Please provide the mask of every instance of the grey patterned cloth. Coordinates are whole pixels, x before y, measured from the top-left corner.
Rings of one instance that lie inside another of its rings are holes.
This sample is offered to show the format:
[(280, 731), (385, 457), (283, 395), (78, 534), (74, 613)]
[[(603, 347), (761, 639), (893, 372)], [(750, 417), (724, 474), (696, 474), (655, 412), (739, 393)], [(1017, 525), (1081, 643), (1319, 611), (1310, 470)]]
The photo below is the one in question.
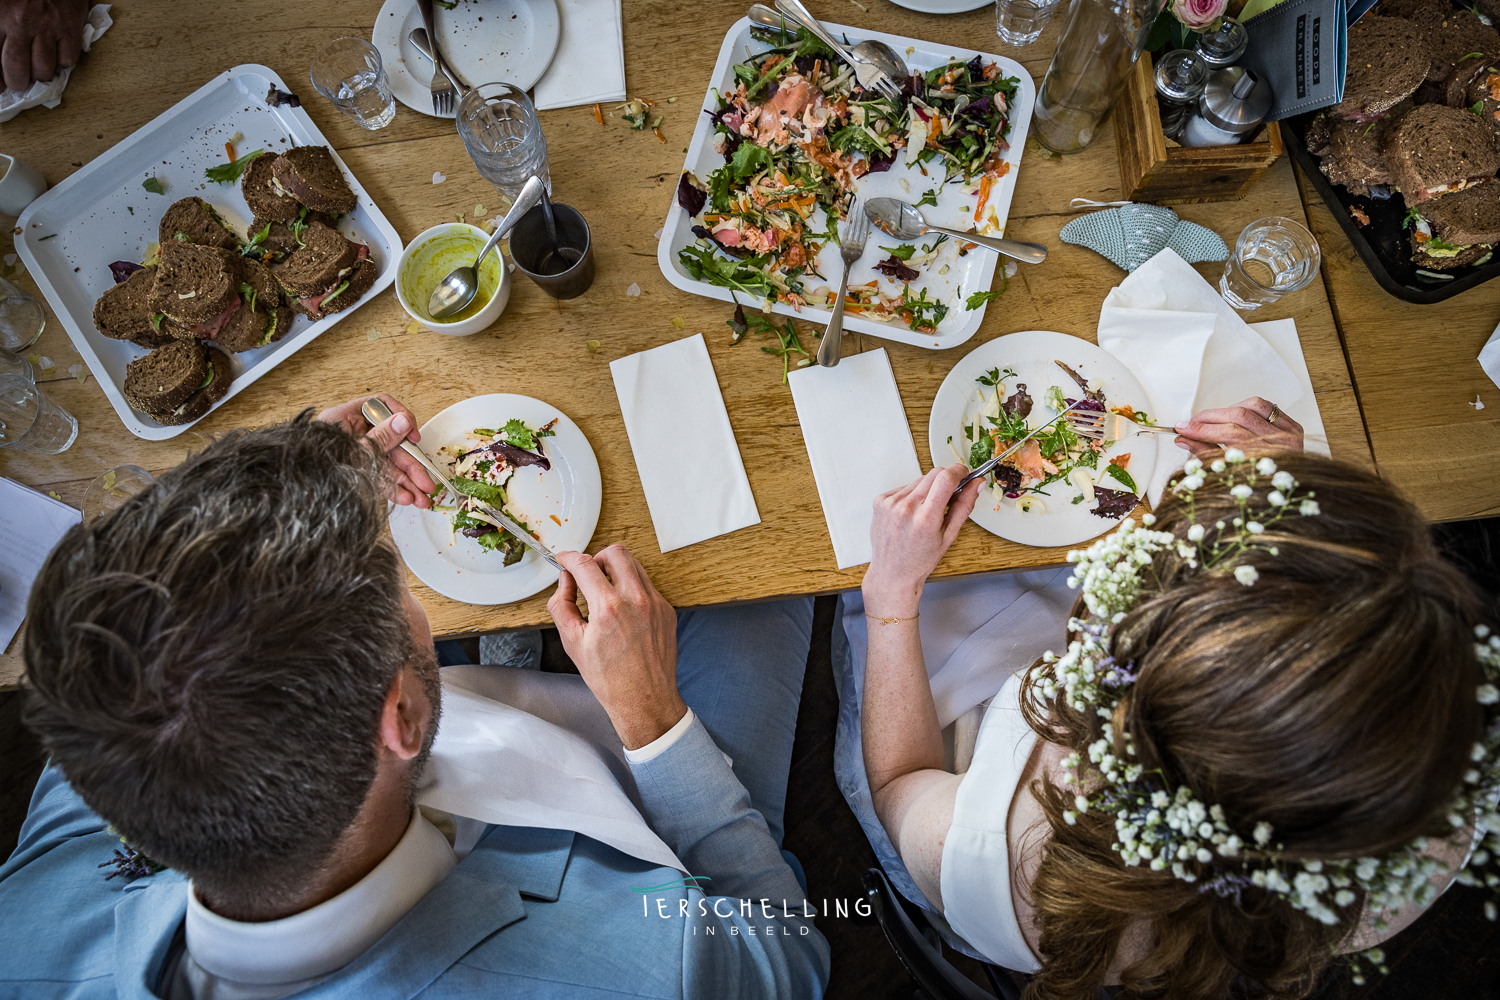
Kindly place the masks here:
[(1228, 246), (1216, 233), (1200, 225), (1183, 220), (1170, 208), (1142, 203), (1130, 203), (1120, 207), (1101, 210), (1071, 221), (1061, 229), (1060, 236), (1065, 242), (1093, 249), (1130, 273), (1165, 247), (1170, 247), (1188, 262), (1221, 261), (1228, 257)]

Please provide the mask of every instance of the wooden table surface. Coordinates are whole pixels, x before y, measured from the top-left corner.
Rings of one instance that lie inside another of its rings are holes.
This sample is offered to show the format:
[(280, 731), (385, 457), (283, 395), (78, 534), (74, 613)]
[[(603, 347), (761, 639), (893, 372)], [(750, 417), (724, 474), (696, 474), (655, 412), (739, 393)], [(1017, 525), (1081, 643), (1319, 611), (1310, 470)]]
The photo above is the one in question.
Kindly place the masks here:
[[(587, 106), (542, 113), (557, 199), (580, 209), (593, 227), (598, 276), (590, 292), (572, 301), (552, 300), (521, 278), (498, 324), (468, 339), (412, 332), (392, 290), (381, 294), (188, 432), (160, 444), (138, 440), (124, 430), (94, 378), (81, 382), (66, 371), (81, 360), (55, 321), (33, 349), (57, 366), (38, 381), (80, 421), (78, 442), (60, 456), (0, 452), (0, 473), (78, 505), (88, 483), (108, 467), (127, 463), (163, 471), (228, 428), (260, 425), (376, 390), (391, 391), (424, 419), (455, 401), (484, 392), (513, 391), (545, 398), (580, 424), (596, 451), (603, 474), (603, 509), (591, 549), (620, 541), (637, 553), (668, 600), (683, 607), (856, 588), (864, 568), (837, 569), (781, 363), (751, 341), (731, 346), (725, 304), (672, 289), (656, 267), (655, 249), (717, 51), (741, 5), (705, 4), (687, 16), (679, 3), (625, 0), (625, 57), (630, 94), (656, 100), (667, 144), (612, 119), (599, 126)], [(29, 111), (0, 127), (5, 150), (38, 167), (53, 185), (231, 65), (259, 61), (281, 74), (404, 239), (483, 204), (493, 215), (498, 195), (474, 170), (451, 123), (400, 107), (392, 126), (371, 134), (349, 122), (307, 84), (307, 68), (318, 47), (339, 34), (369, 35), (375, 4), (169, 4), (158, 0), (114, 8), (115, 25), (75, 71), (59, 109)], [(1461, 405), (1479, 386), (1477, 321), (1463, 311), (1500, 300), (1500, 282), (1445, 310), (1402, 310), (1363, 274), (1313, 199), (1312, 221), (1327, 249), (1326, 279), (1259, 312), (1255, 320), (1295, 317), (1335, 457), (1367, 464), (1372, 457), (1334, 315), (1359, 318), (1348, 351), (1365, 388), (1380, 383), (1382, 409), (1370, 416), (1378, 456), (1437, 516), (1469, 516), (1496, 508), (1495, 478), (1486, 466), (1453, 464), (1441, 499), (1420, 493), (1422, 461), (1435, 461), (1430, 446), (1400, 454), (1405, 410), (1426, 413), (1424, 431), (1449, 424), (1463, 431), (1467, 455), (1494, 449), (1497, 424)], [(704, 333), (762, 519), (759, 525), (663, 555), (658, 550), (607, 368), (610, 360), (698, 332)], [(1057, 239), (1075, 196), (1105, 201), (1120, 197), (1115, 137), (1108, 122), (1087, 152), (1058, 160), (1025, 153), (1005, 235), (1051, 246), (1047, 264), (1021, 270), (969, 343), (940, 353), (857, 335), (845, 339), (847, 352), (887, 348), (923, 464), (928, 416), (934, 392), (955, 361), (986, 340), (1023, 329), (1053, 329), (1093, 341), (1101, 301), (1124, 273), (1097, 254)], [(954, 16), (924, 15), (872, 0), (867, 14), (846, 0), (811, 0), (815, 15), (966, 48), (997, 49), (990, 9)], [(1245, 223), (1265, 215), (1305, 216), (1291, 162), (1283, 158), (1242, 201), (1180, 207), (1180, 214), (1233, 240)], [(456, 636), (546, 623), (546, 593), (504, 608), (462, 605), (435, 594), (412, 579), (439, 636)], [(943, 577), (1060, 563), (1064, 550), (1017, 546), (969, 523), (937, 572)], [(1055, 23), (1037, 44), (1011, 52), (1039, 81), (1055, 44)], [(19, 638), (0, 662), (0, 684), (14, 683), (20, 672)], [(1423, 379), (1452, 389), (1437, 413), (1422, 393)], [(1476, 375), (1463, 385), (1452, 376), (1460, 354)], [(1430, 325), (1437, 315), (1458, 316), (1449, 329)], [(1202, 265), (1202, 273), (1216, 281), (1218, 265)]]

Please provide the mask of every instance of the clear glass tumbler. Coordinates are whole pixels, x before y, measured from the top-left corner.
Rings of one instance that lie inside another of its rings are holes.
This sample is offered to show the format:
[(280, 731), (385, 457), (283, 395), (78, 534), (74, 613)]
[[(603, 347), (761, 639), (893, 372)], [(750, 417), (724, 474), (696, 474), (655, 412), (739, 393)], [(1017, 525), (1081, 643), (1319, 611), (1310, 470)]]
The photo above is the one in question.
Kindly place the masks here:
[(109, 469), (94, 480), (87, 489), (83, 499), (82, 510), (86, 521), (119, 508), (129, 499), (149, 487), (155, 480), (149, 471), (135, 465), (123, 465)]
[(26, 358), (0, 347), (0, 375), (9, 374), (16, 374), (31, 382), (35, 382), (35, 373), (32, 365)]
[(1299, 223), (1285, 217), (1265, 217), (1250, 224), (1242, 231), (1225, 266), (1219, 285), (1222, 296), (1233, 307), (1240, 310), (1250, 310), (1275, 301), (1284, 294), (1304, 288), (1317, 277), (1321, 261), (1321, 252), (1315, 237)]
[(45, 328), (46, 316), (41, 304), (4, 278), (0, 278), (0, 348), (13, 352), (19, 352), (35, 343)]
[(1082, 151), (1094, 140), (1100, 122), (1121, 96), (1164, 0), (1072, 0), (1054, 55), (1038, 90), (1031, 135), (1044, 147), (1056, 153), (1068, 154)]
[(56, 454), (68, 449), (76, 438), (78, 430), (77, 420), (58, 404), (48, 398), (35, 384), (16, 374), (0, 375), (0, 446), (37, 454)]
[(345, 37), (335, 40), (314, 59), (310, 75), (313, 86), (341, 111), (365, 129), (378, 130), (390, 124), (395, 115), (395, 101), (379, 52), (371, 43), (361, 38)]
[(551, 192), (546, 140), (533, 104), (524, 92), (507, 83), (491, 83), (474, 87), (461, 99), (456, 116), (458, 130), (466, 148), (480, 174), (501, 192), (508, 208), (530, 175), (537, 175)]
[(996, 0), (996, 28), (999, 39), (1005, 44), (1013, 46), (1029, 45), (1040, 38), (1061, 0)]

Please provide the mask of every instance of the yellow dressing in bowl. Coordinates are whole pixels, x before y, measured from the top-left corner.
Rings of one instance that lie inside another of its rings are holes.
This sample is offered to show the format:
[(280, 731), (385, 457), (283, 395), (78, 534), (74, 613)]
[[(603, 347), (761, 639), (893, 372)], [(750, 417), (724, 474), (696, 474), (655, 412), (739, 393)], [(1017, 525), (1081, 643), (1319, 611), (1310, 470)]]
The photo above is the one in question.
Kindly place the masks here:
[(444, 233), (431, 237), (417, 247), (409, 256), (399, 279), (403, 296), (427, 324), (439, 325), (455, 323), (476, 316), (494, 297), (502, 282), (503, 258), (498, 247), (492, 250), (478, 270), (478, 287), (474, 299), (458, 313), (441, 319), (433, 319), (427, 311), (427, 305), (433, 291), (450, 272), (460, 267), (471, 265), (486, 241), (470, 229), (455, 223)]

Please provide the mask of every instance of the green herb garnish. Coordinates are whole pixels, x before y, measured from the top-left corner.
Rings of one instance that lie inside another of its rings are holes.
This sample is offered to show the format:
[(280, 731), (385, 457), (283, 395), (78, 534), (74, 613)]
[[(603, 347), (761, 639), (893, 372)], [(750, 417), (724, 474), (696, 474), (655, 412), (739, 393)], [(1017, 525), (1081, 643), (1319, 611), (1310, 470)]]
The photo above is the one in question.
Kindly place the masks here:
[(207, 367), (207, 370), (203, 380), (198, 387), (199, 390), (206, 388), (213, 382), (215, 375), (215, 371), (211, 362)]
[(271, 225), (269, 222), (259, 232), (252, 235), (250, 240), (241, 250), (241, 255), (249, 255), (268, 238)]
[(43, 237), (39, 238), (38, 242), (46, 241), (53, 238), (59, 234), (54, 233)]
[(1106, 468), (1105, 474), (1111, 476), (1133, 493), (1137, 492), (1137, 487), (1133, 479), (1124, 468), (1121, 467), (1112, 460)]
[(893, 256), (902, 261), (908, 261), (913, 255), (916, 249), (913, 244), (901, 244), (895, 247), (880, 246), (879, 249), (887, 251)]
[(506, 498), (504, 491), (498, 487), (459, 476), (453, 476), (450, 480), (454, 489), (458, 492), (491, 505), (498, 508), (503, 508)]
[(160, 181), (154, 176), (148, 178), (143, 182), (142, 186), (147, 192), (162, 195), (166, 194), (164, 188)]
[(265, 153), (265, 149), (258, 149), (241, 156), (233, 161), (206, 168), (205, 177), (220, 184), (227, 184), (237, 181), (255, 158)]
[(253, 312), (255, 307), (255, 302), (258, 294), (256, 289), (247, 283), (241, 282), (238, 287), (239, 292), (246, 307), (249, 311)]
[(150, 315), (149, 320), (155, 332), (161, 334), (161, 323), (165, 318), (165, 314), (161, 312), (157, 312)]
[(918, 208), (925, 205), (937, 206), (937, 191), (929, 188), (915, 204)]

